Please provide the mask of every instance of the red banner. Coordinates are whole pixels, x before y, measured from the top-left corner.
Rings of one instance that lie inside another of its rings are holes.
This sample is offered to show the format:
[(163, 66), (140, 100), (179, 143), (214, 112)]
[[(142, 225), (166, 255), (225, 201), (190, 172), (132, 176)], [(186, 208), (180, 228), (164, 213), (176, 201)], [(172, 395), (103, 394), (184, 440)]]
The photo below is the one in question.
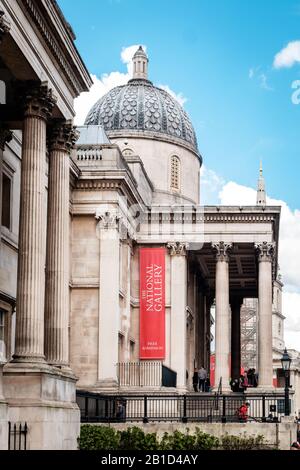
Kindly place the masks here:
[(140, 248), (140, 359), (165, 359), (165, 248)]

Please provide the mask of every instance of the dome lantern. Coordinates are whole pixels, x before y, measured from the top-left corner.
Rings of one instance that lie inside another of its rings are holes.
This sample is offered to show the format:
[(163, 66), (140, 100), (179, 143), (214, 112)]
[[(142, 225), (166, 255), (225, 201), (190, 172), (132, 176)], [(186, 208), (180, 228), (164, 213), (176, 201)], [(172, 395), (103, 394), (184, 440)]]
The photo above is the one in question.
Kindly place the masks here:
[(143, 46), (139, 46), (138, 50), (135, 53), (133, 57), (133, 79), (142, 79), (147, 80), (148, 78), (148, 58), (145, 52), (142, 47)]

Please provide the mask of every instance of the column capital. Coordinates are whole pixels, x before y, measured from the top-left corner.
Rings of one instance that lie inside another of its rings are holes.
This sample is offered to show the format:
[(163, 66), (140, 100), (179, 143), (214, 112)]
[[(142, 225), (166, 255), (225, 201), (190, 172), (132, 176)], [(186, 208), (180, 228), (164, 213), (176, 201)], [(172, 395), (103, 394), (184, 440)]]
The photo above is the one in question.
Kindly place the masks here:
[(180, 242), (176, 241), (178, 242), (171, 242), (167, 243), (167, 247), (170, 251), (170, 255), (173, 256), (178, 255), (182, 256), (186, 256), (188, 248), (189, 248), (189, 244), (185, 242)]
[(261, 243), (255, 244), (256, 254), (257, 252), (259, 262), (274, 262), (276, 242), (267, 243), (269, 242), (263, 242)]
[(5, 146), (5, 144), (11, 141), (12, 139), (12, 131), (11, 131), (6, 127), (2, 125), (0, 127), (0, 150), (4, 150)]
[(48, 143), (50, 150), (60, 150), (66, 153), (70, 153), (72, 148), (74, 147), (75, 143), (79, 136), (79, 132), (77, 131), (75, 126), (74, 126), (72, 121), (58, 121), (51, 126), (48, 131)]
[(0, 10), (0, 44), (2, 41), (4, 36), (9, 32), (10, 28), (10, 22), (6, 19), (5, 14), (6, 13), (2, 10)]
[(23, 99), (23, 103), (24, 113), (25, 117), (36, 117), (41, 119), (46, 120), (51, 116), (53, 108), (57, 100), (53, 93), (52, 89), (49, 89), (46, 81), (40, 84), (31, 81), (22, 83), (20, 92), (22, 93)]
[(121, 216), (118, 209), (108, 208), (100, 208), (96, 210), (95, 217), (97, 221), (98, 219), (100, 226), (100, 228), (108, 230), (109, 229), (118, 229), (119, 227), (119, 222), (121, 218)]
[(232, 248), (232, 243), (226, 243), (222, 241), (221, 242), (213, 243), (212, 244), (212, 248), (214, 251), (216, 256), (216, 260), (219, 261), (224, 261), (229, 262), (229, 253)]

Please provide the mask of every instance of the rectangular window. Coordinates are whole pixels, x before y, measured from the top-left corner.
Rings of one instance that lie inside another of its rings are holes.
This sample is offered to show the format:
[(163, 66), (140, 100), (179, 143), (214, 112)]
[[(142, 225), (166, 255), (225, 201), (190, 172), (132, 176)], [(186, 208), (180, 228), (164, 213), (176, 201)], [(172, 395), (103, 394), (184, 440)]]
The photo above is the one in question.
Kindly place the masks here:
[(130, 359), (131, 361), (134, 360), (134, 353), (135, 345), (134, 341), (130, 340)]
[(5, 310), (1, 309), (0, 310), (0, 361), (6, 360), (6, 354), (5, 335), (5, 317), (7, 312)]
[(11, 228), (11, 179), (4, 173), (3, 172), (2, 179), (2, 212), (1, 223), (2, 225), (10, 230)]

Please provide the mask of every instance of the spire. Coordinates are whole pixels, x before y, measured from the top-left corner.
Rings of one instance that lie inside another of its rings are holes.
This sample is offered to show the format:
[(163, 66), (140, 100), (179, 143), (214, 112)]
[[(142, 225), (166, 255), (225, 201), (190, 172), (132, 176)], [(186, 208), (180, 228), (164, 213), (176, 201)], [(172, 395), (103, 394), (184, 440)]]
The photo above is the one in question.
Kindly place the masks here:
[(262, 161), (260, 161), (260, 166), (258, 182), (257, 193), (257, 205), (261, 206), (265, 206), (266, 204), (266, 199), (265, 182), (263, 174), (262, 163)]
[(142, 79), (147, 80), (148, 78), (148, 58), (145, 52), (142, 47), (143, 46), (139, 46), (138, 50), (135, 53), (133, 57), (133, 79)]

